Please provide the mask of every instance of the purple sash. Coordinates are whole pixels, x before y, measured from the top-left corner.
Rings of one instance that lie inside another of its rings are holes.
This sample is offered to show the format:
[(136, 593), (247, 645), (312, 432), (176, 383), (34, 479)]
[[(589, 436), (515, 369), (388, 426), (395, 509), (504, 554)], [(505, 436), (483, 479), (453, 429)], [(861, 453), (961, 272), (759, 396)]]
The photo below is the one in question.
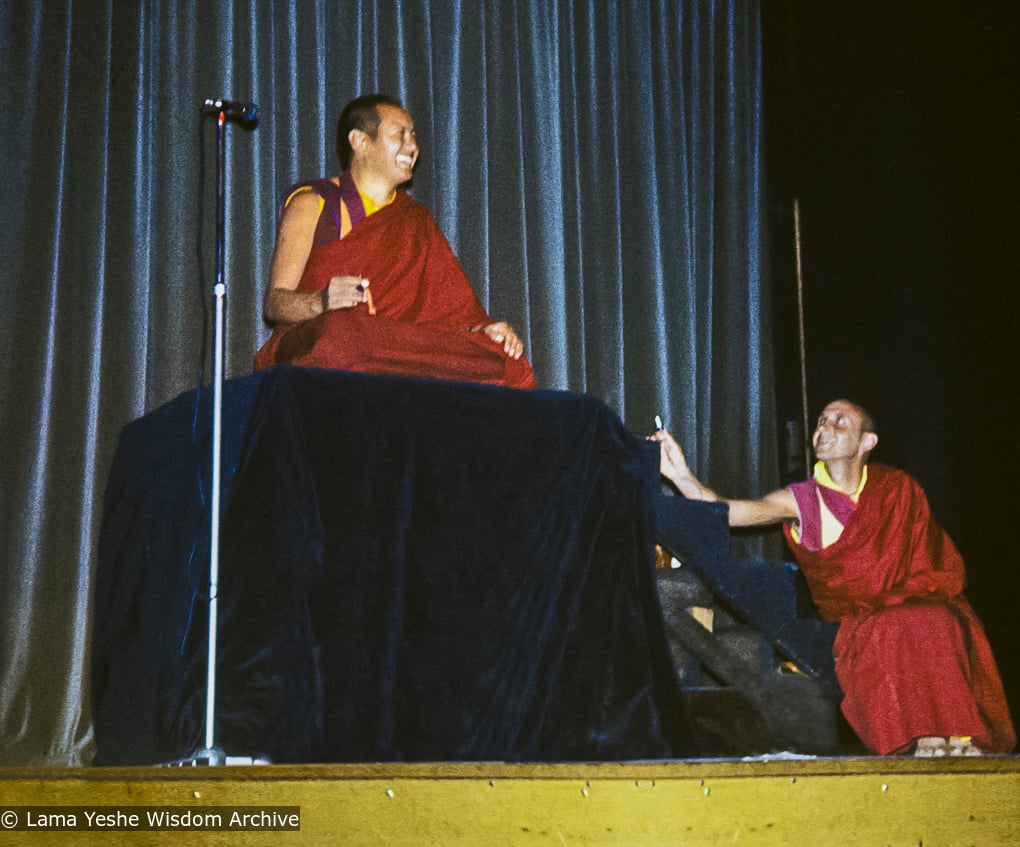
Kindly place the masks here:
[(819, 493), (826, 506), (840, 524), (846, 526), (855, 509), (855, 505), (851, 498), (841, 492), (819, 485), (813, 478), (805, 481), (792, 484), (788, 486), (795, 497), (800, 515), (800, 543), (809, 550), (816, 551), (822, 548), (822, 533), (821, 510), (819, 500)]
[(342, 201), (347, 207), (352, 229), (358, 225), (366, 216), (363, 201), (349, 170), (344, 170), (340, 177), (340, 193)]

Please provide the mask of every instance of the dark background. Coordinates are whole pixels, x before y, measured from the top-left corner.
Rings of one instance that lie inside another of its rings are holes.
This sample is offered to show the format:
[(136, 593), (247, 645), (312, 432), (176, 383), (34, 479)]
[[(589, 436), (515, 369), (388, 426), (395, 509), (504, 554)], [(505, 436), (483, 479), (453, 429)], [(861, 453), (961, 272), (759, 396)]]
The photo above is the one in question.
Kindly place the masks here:
[(807, 390), (811, 421), (827, 400), (846, 395), (866, 405), (876, 417), (881, 440), (874, 458), (903, 468), (921, 480), (936, 516), (951, 534), (968, 562), (969, 598), (984, 622), (1000, 665), (1015, 717), (1020, 706), (1020, 661), (1014, 629), (1019, 582), (1015, 535), (1018, 421), (1016, 412), (1017, 260), (1018, 48), (1017, 3), (987, 0), (965, 3), (878, 2), (824, 3), (764, 0), (764, 92), (780, 421), (800, 419), (800, 371), (798, 346), (793, 200), (799, 201), (806, 336)]

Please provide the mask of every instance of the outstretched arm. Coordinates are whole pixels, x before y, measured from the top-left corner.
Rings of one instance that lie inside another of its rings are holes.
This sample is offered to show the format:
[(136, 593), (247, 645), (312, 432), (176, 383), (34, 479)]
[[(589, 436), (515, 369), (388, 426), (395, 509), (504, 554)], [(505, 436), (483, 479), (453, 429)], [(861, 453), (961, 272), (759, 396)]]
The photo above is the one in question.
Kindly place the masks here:
[(729, 506), (729, 526), (734, 527), (748, 527), (769, 525), (797, 519), (799, 515), (793, 493), (789, 489), (783, 488), (774, 491), (757, 500), (725, 500)]
[(656, 431), (649, 439), (660, 442), (660, 473), (672, 482), (684, 497), (694, 500), (717, 501), (721, 499), (716, 493), (702, 484), (694, 475), (688, 465), (682, 447), (665, 428)]
[(681, 446), (666, 429), (662, 429), (652, 435), (651, 439), (660, 443), (660, 470), (663, 476), (670, 480), (685, 497), (696, 500), (726, 502), (729, 508), (728, 521), (731, 527), (761, 526), (796, 519), (798, 515), (795, 498), (789, 489), (778, 489), (757, 500), (738, 500), (723, 498), (699, 481), (690, 470)]

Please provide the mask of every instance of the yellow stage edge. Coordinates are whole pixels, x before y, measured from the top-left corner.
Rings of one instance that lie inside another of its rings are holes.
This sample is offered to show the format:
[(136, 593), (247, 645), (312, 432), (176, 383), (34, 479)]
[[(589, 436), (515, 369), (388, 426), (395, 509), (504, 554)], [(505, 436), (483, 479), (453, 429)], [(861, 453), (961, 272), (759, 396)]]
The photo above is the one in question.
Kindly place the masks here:
[(460, 763), (0, 769), (0, 845), (242, 844), (461, 845), (724, 845), (928, 847), (967, 845), (1014, 847), (1020, 843), (1020, 756), (961, 759), (868, 758), (709, 760), (633, 763), (548, 764)]

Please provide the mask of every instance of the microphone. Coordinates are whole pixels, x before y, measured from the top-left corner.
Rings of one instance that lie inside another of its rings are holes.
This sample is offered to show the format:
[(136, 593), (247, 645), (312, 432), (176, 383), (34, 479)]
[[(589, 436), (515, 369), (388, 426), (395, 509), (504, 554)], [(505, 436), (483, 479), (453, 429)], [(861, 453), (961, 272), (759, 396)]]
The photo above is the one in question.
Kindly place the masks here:
[(236, 101), (217, 99), (206, 99), (203, 104), (203, 113), (221, 113), (228, 119), (233, 119), (246, 124), (251, 124), (257, 121), (258, 112), (256, 104)]

